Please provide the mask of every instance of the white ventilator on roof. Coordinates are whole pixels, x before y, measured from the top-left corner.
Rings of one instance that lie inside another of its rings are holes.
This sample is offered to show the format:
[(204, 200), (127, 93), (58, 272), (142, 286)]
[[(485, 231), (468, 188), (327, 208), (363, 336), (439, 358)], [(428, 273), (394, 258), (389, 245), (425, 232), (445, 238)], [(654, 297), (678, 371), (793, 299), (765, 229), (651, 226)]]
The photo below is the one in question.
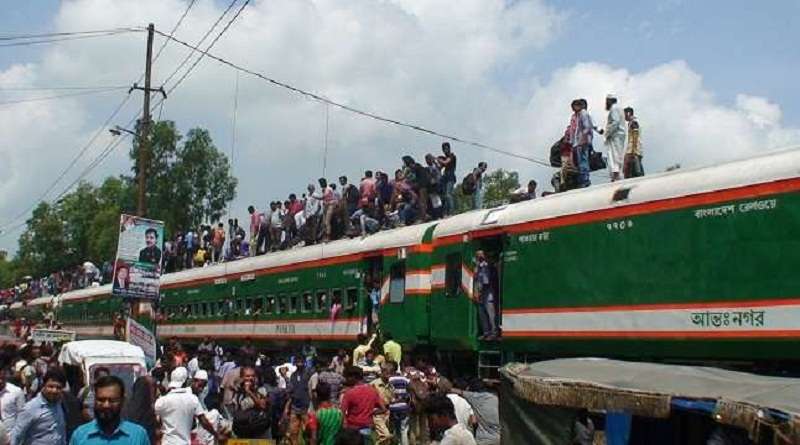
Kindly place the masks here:
[[(455, 216), (441, 221), (434, 230), (434, 239), (477, 231), (494, 227), (501, 227), (562, 216), (577, 214), (634, 204), (638, 204), (685, 196), (789, 179), (800, 177), (800, 150), (795, 149), (727, 163), (716, 166), (672, 171), (574, 190), (492, 209), (471, 212)], [(627, 188), (627, 197), (617, 201), (613, 200), (616, 193)]]

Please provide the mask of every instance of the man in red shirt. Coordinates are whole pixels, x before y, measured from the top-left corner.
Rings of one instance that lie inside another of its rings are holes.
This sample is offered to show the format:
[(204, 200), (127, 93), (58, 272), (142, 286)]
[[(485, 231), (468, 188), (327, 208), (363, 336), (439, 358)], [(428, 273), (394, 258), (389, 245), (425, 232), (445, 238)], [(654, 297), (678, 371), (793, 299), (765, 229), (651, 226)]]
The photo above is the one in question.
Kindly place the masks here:
[(345, 384), (348, 388), (344, 394), (341, 401), (341, 409), (344, 414), (344, 424), (345, 428), (358, 430), (366, 438), (370, 438), (372, 434), (373, 420), (373, 415), (378, 414), (382, 414), (387, 411), (385, 403), (379, 395), (375, 388), (363, 383), (363, 373), (360, 367), (350, 366), (344, 370)]

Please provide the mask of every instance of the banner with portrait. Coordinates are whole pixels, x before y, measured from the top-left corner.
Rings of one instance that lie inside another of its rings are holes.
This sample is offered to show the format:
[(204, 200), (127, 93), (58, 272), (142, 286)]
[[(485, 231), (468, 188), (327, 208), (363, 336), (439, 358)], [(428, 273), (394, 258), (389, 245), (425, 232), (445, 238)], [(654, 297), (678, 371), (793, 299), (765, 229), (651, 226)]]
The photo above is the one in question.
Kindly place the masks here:
[(157, 300), (159, 296), (159, 285), (162, 263), (164, 225), (162, 221), (153, 220), (122, 214), (120, 220), (120, 231), (112, 284), (112, 294), (125, 298)]

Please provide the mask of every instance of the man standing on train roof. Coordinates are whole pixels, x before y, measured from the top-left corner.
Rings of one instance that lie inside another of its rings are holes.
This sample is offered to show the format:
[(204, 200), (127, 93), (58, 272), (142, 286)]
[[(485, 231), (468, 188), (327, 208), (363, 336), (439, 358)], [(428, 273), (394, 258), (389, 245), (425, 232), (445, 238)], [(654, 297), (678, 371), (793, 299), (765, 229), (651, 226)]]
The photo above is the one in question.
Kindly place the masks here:
[(606, 108), (608, 115), (605, 130), (599, 130), (600, 134), (605, 134), (605, 145), (608, 155), (608, 163), (611, 176), (611, 181), (616, 181), (622, 179), (622, 173), (623, 161), (625, 150), (625, 139), (626, 127), (623, 115), (617, 104), (617, 99), (615, 95), (609, 94), (606, 98)]
[(496, 299), (491, 287), (491, 268), (487, 259), (484, 251), (478, 250), (476, 253), (476, 267), (475, 276), (477, 292), (478, 292), (479, 316), (481, 327), (481, 335), (478, 339), (485, 340), (496, 340), (498, 333), (495, 317), (496, 315), (495, 307)]
[(634, 110), (631, 106), (624, 109), (625, 120), (628, 122), (628, 143), (626, 148), (623, 172), (624, 171), (625, 178), (639, 177), (644, 175), (642, 163), (642, 153), (641, 132), (638, 120), (634, 115)]
[(156, 229), (151, 227), (145, 231), (145, 239), (146, 247), (140, 250), (139, 257), (139, 262), (151, 263), (156, 265), (160, 264), (161, 256), (161, 249), (156, 244), (158, 240), (158, 233)]

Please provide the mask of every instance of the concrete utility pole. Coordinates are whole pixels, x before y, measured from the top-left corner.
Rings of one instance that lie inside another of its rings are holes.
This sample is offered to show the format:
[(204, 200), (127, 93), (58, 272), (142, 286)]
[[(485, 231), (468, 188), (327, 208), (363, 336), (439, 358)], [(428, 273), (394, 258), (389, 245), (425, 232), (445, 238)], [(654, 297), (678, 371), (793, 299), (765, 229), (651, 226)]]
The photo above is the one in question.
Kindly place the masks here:
[(145, 79), (143, 109), (139, 149), (139, 168), (138, 189), (137, 216), (145, 216), (146, 212), (146, 172), (148, 164), (149, 146), (150, 114), (150, 95), (153, 41), (154, 37), (154, 24), (148, 24), (145, 75)]
[(147, 40), (145, 68), (144, 87), (140, 87), (135, 83), (130, 91), (137, 90), (143, 90), (144, 94), (142, 119), (141, 117), (140, 125), (138, 163), (138, 189), (137, 212), (137, 216), (145, 216), (147, 210), (146, 205), (146, 177), (149, 164), (151, 115), (150, 114), (150, 91), (158, 91), (166, 98), (166, 94), (162, 88), (151, 89), (152, 53), (154, 34), (154, 26), (152, 23), (147, 26)]

